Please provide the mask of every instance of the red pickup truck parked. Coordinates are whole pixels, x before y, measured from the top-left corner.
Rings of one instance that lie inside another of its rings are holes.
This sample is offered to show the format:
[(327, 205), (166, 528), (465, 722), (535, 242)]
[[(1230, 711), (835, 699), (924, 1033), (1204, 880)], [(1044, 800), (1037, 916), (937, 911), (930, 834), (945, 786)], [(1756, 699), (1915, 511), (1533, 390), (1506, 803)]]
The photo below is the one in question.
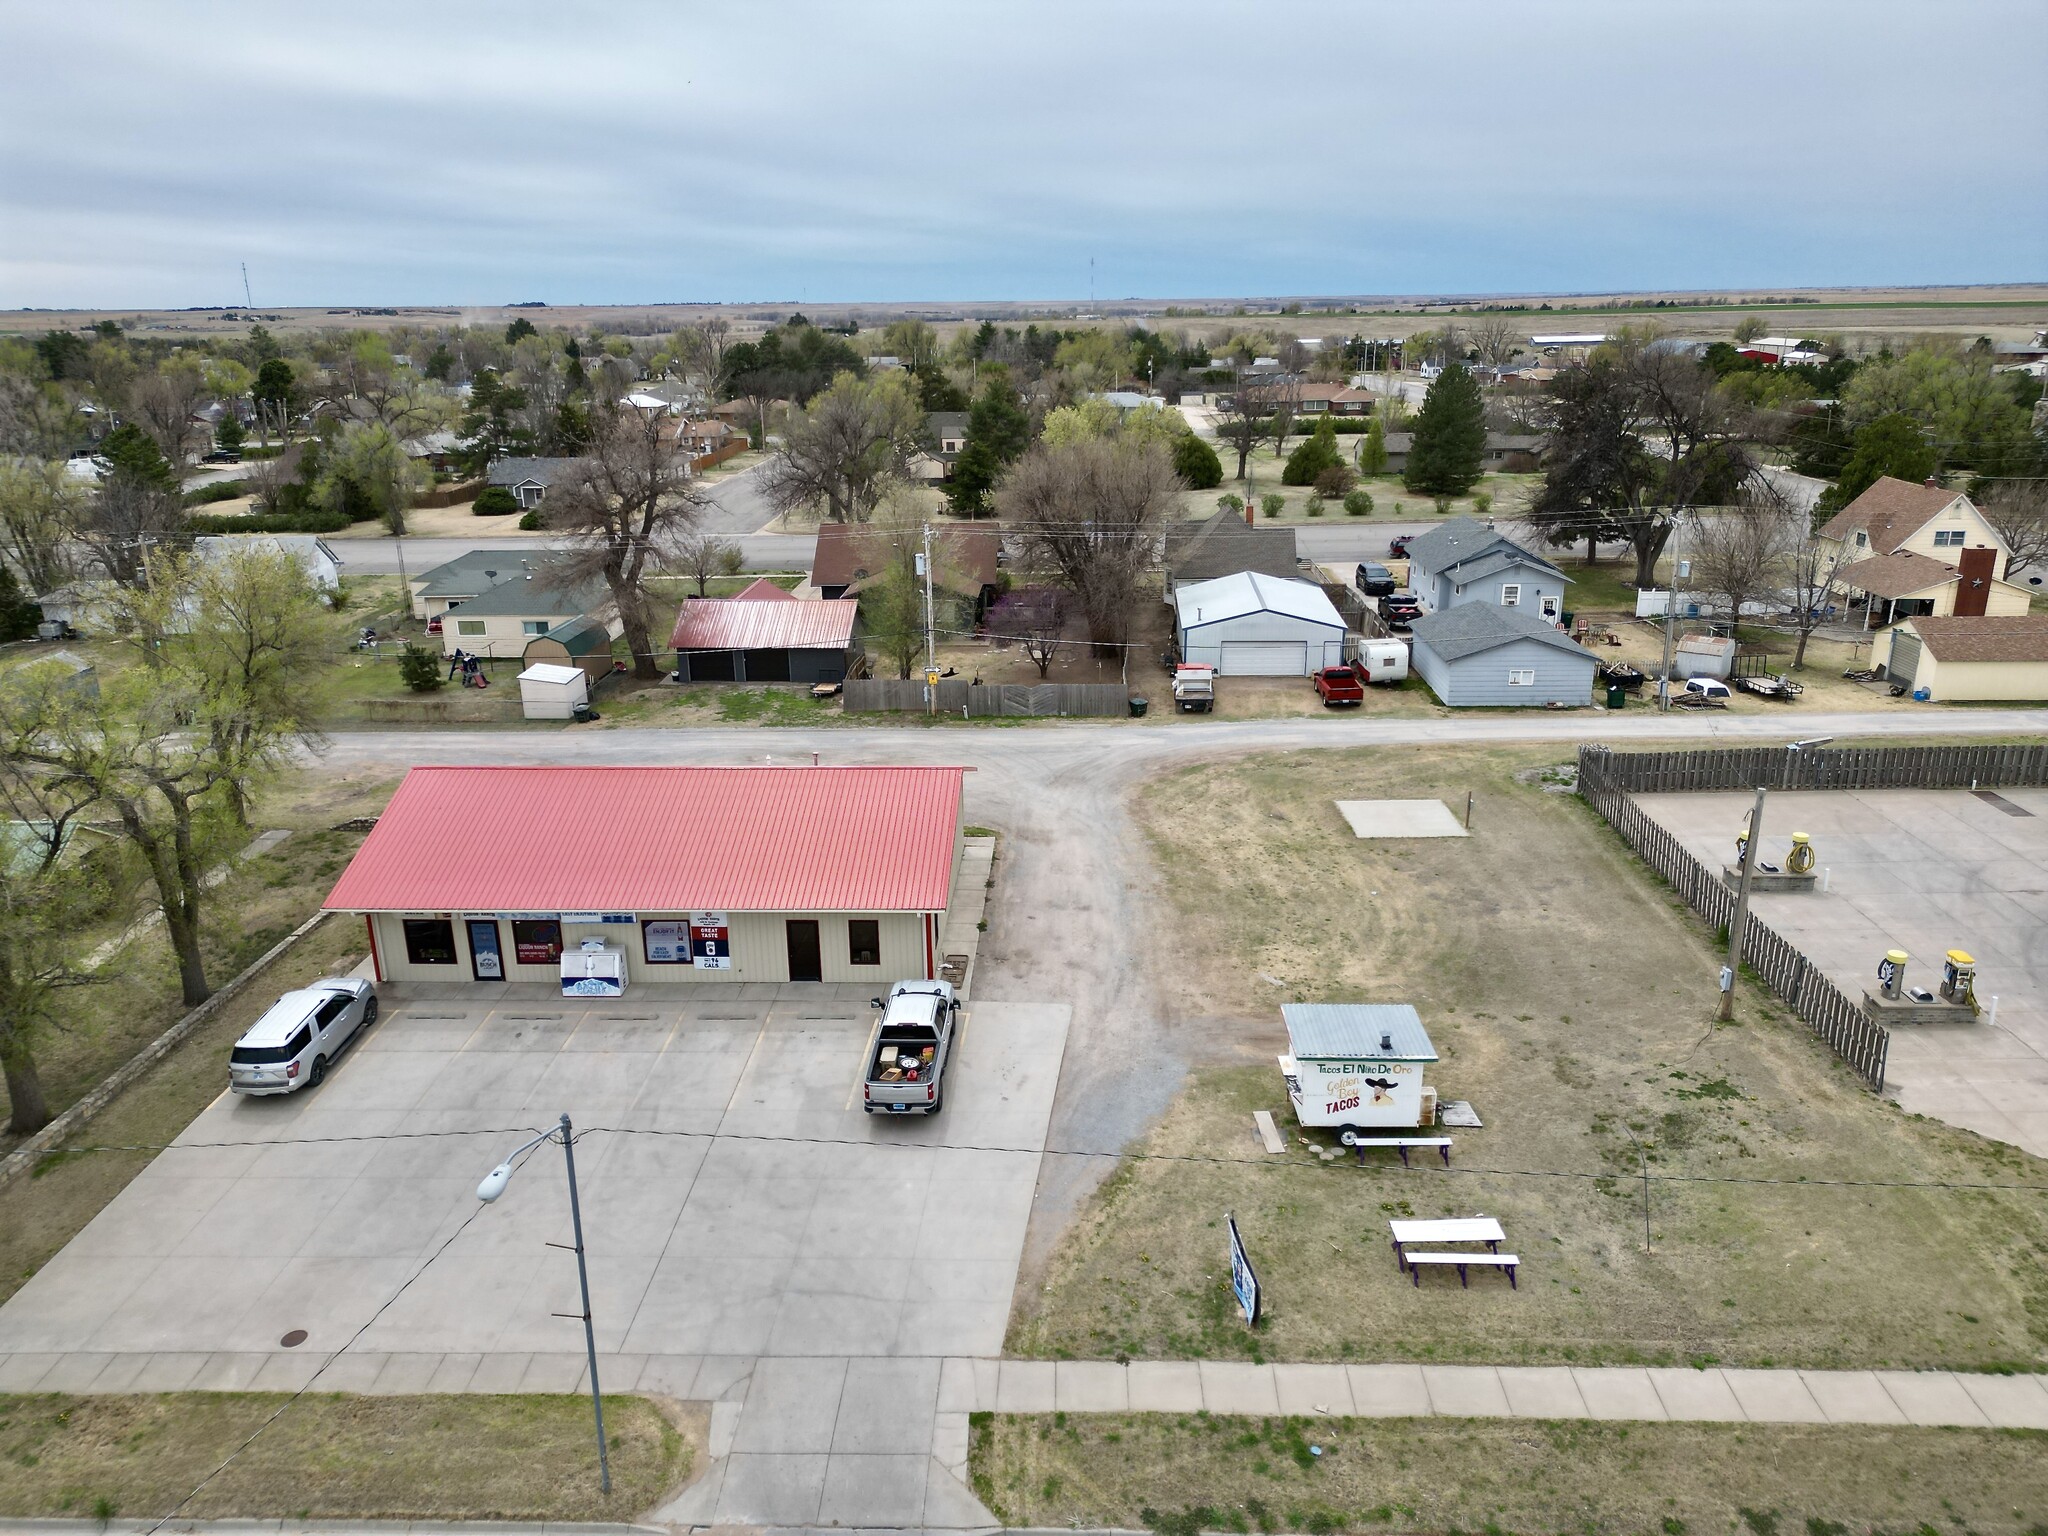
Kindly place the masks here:
[(1350, 665), (1319, 669), (1314, 675), (1314, 686), (1327, 707), (1362, 706), (1365, 697), (1364, 682)]

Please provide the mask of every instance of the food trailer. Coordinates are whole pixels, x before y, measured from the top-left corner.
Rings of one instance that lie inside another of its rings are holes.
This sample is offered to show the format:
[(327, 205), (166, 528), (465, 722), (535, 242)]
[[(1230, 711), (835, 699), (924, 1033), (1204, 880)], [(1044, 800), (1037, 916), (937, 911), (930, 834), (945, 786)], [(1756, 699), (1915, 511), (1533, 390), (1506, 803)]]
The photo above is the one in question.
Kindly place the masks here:
[(1286, 1004), (1282, 1008), (1291, 1051), (1278, 1058), (1298, 1121), (1303, 1127), (1412, 1128), (1434, 1124), (1437, 1092), (1423, 1083), (1424, 1066), (1439, 1059), (1413, 1006), (1404, 1004)]

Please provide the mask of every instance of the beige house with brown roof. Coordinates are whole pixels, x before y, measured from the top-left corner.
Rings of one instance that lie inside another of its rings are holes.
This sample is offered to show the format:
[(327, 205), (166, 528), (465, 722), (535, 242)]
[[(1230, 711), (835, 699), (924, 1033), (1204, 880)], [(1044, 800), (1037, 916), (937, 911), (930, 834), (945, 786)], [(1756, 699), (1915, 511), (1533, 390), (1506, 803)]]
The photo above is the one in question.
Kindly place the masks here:
[(1950, 617), (1923, 616), (1910, 619), (1878, 635), (1873, 645), (1873, 666), (1916, 693), (1924, 689), (1933, 701), (2048, 701), (2048, 613), (2004, 616)]
[(1874, 627), (1917, 616), (1951, 617), (2008, 616), (2027, 613), (2030, 594), (2005, 580), (2010, 549), (1966, 495), (1936, 486), (1882, 477), (1828, 522), (1816, 536), (1825, 561), (1838, 563), (1834, 584), (1863, 603), (1865, 624)]

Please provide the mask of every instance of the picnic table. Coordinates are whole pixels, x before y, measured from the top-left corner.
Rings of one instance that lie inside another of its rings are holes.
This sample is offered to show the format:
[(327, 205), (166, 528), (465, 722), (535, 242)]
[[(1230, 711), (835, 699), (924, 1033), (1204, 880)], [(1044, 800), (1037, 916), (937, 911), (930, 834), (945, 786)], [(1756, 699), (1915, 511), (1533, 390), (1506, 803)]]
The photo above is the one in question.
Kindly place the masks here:
[[(1398, 1264), (1409, 1273), (1419, 1289), (1422, 1266), (1456, 1266), (1462, 1285), (1469, 1286), (1468, 1267), (1477, 1265), (1501, 1268), (1510, 1280), (1511, 1288), (1517, 1288), (1518, 1256), (1501, 1254), (1498, 1249), (1506, 1234), (1494, 1218), (1480, 1216), (1467, 1218), (1390, 1220)], [(1410, 1252), (1411, 1245), (1484, 1242), (1489, 1252)]]

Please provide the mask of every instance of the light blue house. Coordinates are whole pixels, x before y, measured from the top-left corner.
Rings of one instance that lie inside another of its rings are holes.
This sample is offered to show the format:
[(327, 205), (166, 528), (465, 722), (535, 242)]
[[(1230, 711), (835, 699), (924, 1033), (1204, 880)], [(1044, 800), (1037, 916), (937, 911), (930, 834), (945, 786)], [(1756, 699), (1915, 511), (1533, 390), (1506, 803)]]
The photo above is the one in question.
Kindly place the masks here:
[(1598, 663), (1595, 657), (1550, 623), (1522, 608), (1468, 602), (1415, 619), (1411, 635), (1411, 668), (1445, 705), (1505, 707), (1590, 704)]
[(1569, 579), (1553, 563), (1526, 550), (1474, 518), (1458, 516), (1412, 539), (1407, 547), (1410, 564), (1409, 585), (1426, 611), (1443, 611), (1471, 603), (1518, 608), (1554, 624), (1561, 618)]

